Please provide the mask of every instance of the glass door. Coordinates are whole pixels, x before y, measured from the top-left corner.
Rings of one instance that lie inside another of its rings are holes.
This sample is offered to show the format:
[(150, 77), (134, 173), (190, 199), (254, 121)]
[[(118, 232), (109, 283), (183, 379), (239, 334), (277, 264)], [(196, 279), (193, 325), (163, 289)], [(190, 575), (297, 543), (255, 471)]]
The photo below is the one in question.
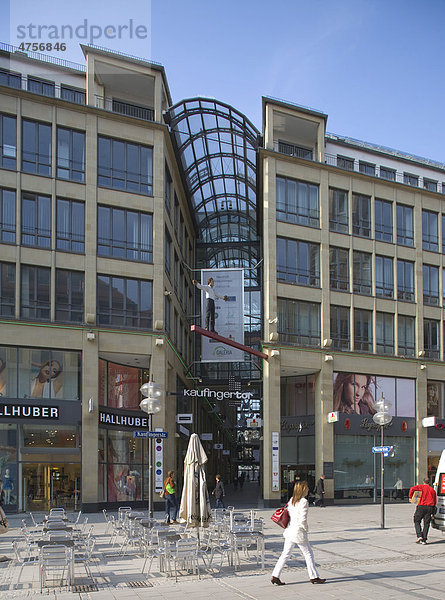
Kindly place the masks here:
[(80, 463), (22, 463), (22, 506), (25, 511), (46, 511), (54, 507), (62, 506), (69, 510), (77, 510), (80, 499)]

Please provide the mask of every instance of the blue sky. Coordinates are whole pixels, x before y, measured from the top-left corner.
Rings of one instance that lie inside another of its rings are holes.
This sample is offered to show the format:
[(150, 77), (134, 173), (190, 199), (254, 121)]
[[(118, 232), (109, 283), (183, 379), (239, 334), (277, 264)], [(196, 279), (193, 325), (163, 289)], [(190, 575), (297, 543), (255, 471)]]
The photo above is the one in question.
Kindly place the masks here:
[[(445, 0), (242, 0), (225, 0), (221, 2), (198, 0), (127, 0), (77, 0), (71, 3), (52, 0), (0, 0), (0, 15), (10, 14), (10, 19), (1, 19), (0, 39), (15, 44), (16, 23), (58, 24), (87, 22), (98, 26), (128, 24), (129, 19), (146, 26), (149, 33), (145, 38), (107, 39), (104, 35), (95, 43), (163, 63), (174, 102), (199, 95), (210, 96), (229, 103), (248, 116), (257, 127), (261, 129), (261, 95), (269, 95), (324, 111), (328, 114), (328, 131), (380, 144), (445, 162), (445, 120), (442, 114), (445, 85), (443, 74), (444, 46)], [(72, 40), (62, 57), (79, 62), (83, 61), (76, 41)]]

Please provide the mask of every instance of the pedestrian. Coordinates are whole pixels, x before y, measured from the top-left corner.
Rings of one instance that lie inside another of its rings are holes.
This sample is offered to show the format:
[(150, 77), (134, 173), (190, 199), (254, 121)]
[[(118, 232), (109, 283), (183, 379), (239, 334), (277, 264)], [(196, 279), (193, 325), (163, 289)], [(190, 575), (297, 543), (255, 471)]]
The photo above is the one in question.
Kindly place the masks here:
[(297, 544), (305, 559), (311, 584), (324, 584), (326, 579), (321, 579), (315, 565), (313, 552), (308, 540), (308, 524), (307, 520), (308, 506), (308, 502), (306, 497), (309, 491), (308, 485), (306, 481), (299, 481), (295, 483), (291, 500), (287, 504), (290, 520), (288, 525), (283, 534), (285, 539), (283, 551), (277, 562), (272, 574), (271, 583), (278, 585), (286, 585), (279, 578), (283, 568), (290, 557), (295, 544)]
[(236, 474), (233, 478), (233, 480), (234, 490), (237, 491), (238, 485), (238, 477)]
[(225, 492), (223, 484), (221, 480), (221, 477), (218, 473), (215, 478), (216, 480), (216, 484), (215, 488), (211, 494), (215, 496), (216, 502), (216, 509), (220, 508), (225, 509), (225, 507), (224, 503), (222, 499), (225, 495)]
[(399, 498), (403, 500), (403, 483), (399, 476), (397, 478), (396, 483), (393, 485), (394, 489), (393, 496), (394, 500), (398, 499)]
[[(168, 471), (168, 476), (164, 481), (163, 486), (165, 502), (165, 520), (168, 525), (172, 523), (177, 524), (178, 504), (176, 493), (176, 483), (174, 479), (174, 471)], [(171, 509), (173, 512), (173, 517), (171, 521)]]
[(315, 490), (315, 494), (317, 495), (317, 499), (314, 503), (315, 506), (324, 507), (324, 493), (325, 495), (324, 482), (325, 477), (323, 473), (319, 479), (316, 485)]
[[(415, 491), (421, 492), (421, 496), (415, 511), (413, 519), (415, 525), (415, 529), (417, 537), (416, 543), (427, 545), (427, 540), (428, 532), (432, 516), (435, 514), (437, 497), (435, 491), (430, 484), (430, 478), (424, 478), (422, 484), (411, 487), (409, 491), (409, 499), (411, 499)], [(423, 519), (423, 529), (422, 531), (421, 523)]]
[(243, 471), (239, 477), (239, 482), (240, 490), (242, 490), (244, 484), (245, 478), (245, 474)]
[(227, 295), (223, 296), (219, 295), (214, 289), (214, 280), (211, 276), (208, 280), (208, 285), (204, 285), (200, 284), (197, 280), (193, 279), (192, 282), (197, 288), (204, 291), (206, 295), (205, 323), (205, 329), (214, 333), (218, 333), (215, 330), (215, 299), (217, 298), (225, 301), (229, 300)]

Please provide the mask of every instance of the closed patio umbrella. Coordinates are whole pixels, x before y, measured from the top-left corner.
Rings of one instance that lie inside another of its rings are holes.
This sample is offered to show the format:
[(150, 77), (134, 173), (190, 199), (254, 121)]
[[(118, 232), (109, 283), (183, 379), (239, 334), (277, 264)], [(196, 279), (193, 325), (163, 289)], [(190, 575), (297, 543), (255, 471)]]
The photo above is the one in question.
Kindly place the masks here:
[(187, 451), (184, 462), (184, 473), (183, 488), (179, 513), (179, 518), (192, 527), (207, 527), (211, 518), (210, 513), (210, 503), (204, 466), (208, 459), (197, 434), (193, 433), (190, 438)]

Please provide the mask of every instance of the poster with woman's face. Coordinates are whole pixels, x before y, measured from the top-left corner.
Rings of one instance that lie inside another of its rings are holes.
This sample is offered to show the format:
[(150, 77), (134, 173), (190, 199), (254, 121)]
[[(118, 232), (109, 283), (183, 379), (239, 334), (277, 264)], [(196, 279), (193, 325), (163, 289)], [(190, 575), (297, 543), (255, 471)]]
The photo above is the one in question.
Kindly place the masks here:
[(376, 412), (373, 407), (375, 391), (375, 380), (371, 375), (350, 373), (338, 373), (334, 375), (334, 386), (333, 390), (334, 410), (346, 414), (372, 415)]
[(37, 361), (33, 360), (32, 365), (31, 398), (55, 398), (63, 396), (63, 367), (62, 360), (58, 359), (54, 356), (47, 360), (42, 360), (42, 353), (37, 353), (40, 355)]
[(427, 415), (430, 416), (440, 417), (441, 399), (441, 384), (437, 382), (427, 382)]

